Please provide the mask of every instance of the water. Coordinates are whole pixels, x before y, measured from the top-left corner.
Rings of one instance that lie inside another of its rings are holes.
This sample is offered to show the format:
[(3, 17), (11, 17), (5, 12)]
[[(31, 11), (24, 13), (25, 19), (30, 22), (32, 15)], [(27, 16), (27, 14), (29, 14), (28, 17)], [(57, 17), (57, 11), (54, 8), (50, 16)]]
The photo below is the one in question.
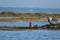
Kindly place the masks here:
[(7, 7), (0, 7), (0, 12), (4, 11), (9, 12), (16, 12), (14, 13), (19, 12), (17, 13), (24, 12), (34, 12), (32, 13), (36, 12), (40, 12), (51, 13), (60, 13), (60, 9), (56, 8), (19, 8)]
[[(0, 22), (0, 26), (29, 26), (29, 22), (23, 21), (24, 22), (21, 21), (19, 22)], [(46, 22), (32, 22), (33, 25), (37, 25), (36, 24), (39, 26), (45, 25), (50, 23)]]
[(0, 31), (0, 40), (60, 40), (60, 30), (26, 30), (24, 31)]

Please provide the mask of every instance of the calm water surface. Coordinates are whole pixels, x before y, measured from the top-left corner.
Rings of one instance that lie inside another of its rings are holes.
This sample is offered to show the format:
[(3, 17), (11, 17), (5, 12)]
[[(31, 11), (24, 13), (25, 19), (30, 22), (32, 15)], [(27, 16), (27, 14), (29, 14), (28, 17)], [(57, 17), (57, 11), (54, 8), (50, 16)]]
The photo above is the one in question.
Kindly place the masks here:
[(0, 40), (60, 40), (60, 30), (26, 30), (24, 31), (0, 31)]
[[(24, 22), (26, 21), (22, 22), (23, 21), (19, 22), (0, 22), (0, 26), (29, 26), (29, 22)], [(39, 26), (45, 25), (46, 24), (50, 24), (47, 22), (32, 22), (33, 25), (37, 25), (36, 24)]]

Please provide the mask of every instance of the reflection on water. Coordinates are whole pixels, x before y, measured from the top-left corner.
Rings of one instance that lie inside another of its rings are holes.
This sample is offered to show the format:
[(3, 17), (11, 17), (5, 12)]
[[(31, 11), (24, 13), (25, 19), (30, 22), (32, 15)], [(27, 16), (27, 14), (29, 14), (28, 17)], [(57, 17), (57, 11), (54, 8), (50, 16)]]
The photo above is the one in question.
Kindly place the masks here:
[(0, 40), (60, 40), (60, 31), (58, 30), (26, 30), (28, 31), (24, 30), (26, 31), (0, 31)]
[[(29, 22), (0, 22), (0, 26), (29, 26)], [(47, 22), (32, 22), (33, 25), (38, 24), (36, 25), (41, 26), (47, 24), (49, 23)]]

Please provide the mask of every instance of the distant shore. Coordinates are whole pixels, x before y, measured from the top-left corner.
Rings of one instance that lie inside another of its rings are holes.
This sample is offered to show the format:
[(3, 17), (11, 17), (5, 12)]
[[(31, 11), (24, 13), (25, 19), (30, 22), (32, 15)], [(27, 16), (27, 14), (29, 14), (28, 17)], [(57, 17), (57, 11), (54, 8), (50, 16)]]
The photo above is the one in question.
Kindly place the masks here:
[(10, 12), (6, 12), (2, 11), (4, 12), (0, 12), (0, 22), (11, 22), (24, 21), (39, 21), (44, 22), (42, 21), (47, 21), (47, 18), (50, 17), (55, 18), (59, 18), (60, 20), (60, 14), (55, 13), (57, 14), (51, 14), (42, 12), (32, 13), (26, 12), (28, 13), (18, 13)]

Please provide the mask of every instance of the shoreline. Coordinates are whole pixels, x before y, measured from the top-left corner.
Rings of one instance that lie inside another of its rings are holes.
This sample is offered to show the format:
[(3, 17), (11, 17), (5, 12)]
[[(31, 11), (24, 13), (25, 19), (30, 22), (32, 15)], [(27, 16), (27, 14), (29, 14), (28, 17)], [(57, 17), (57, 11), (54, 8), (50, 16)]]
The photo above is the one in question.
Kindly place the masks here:
[(35, 27), (29, 28), (31, 27), (0, 27), (0, 31), (17, 31), (28, 30), (60, 30), (60, 29), (56, 28), (58, 29), (46, 28)]

